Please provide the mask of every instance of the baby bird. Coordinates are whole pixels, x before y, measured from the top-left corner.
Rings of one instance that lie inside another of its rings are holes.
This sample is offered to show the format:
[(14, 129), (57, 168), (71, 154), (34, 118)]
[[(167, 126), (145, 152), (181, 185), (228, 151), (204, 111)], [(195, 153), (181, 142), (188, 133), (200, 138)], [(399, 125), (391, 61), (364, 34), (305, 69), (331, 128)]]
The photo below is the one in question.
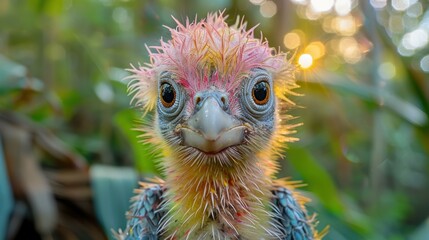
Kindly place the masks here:
[(142, 183), (127, 214), (128, 219), (127, 228), (118, 235), (122, 239), (318, 239), (320, 235), (315, 231), (313, 218), (308, 217), (304, 205), (308, 200), (295, 191), (296, 183), (274, 178), (278, 168), (276, 160), (281, 156), (285, 143), (297, 140), (289, 136), (295, 126), (288, 122), (293, 118), (285, 112), (295, 104), (289, 99), (298, 86), (294, 78), (295, 68), (285, 54), (269, 47), (268, 41), (254, 37), (254, 27), (247, 31), (245, 22), (240, 21), (229, 27), (223, 12), (209, 14), (204, 20), (183, 23), (176, 20), (177, 28), (168, 28), (171, 34), (171, 40), (161, 41), (159, 46), (149, 47), (150, 63), (131, 69), (132, 74), (129, 88), (135, 102), (145, 111), (154, 111), (153, 120), (143, 127), (146, 139), (159, 148), (161, 155), (160, 165), (165, 175), (165, 180), (158, 179), (153, 183)]

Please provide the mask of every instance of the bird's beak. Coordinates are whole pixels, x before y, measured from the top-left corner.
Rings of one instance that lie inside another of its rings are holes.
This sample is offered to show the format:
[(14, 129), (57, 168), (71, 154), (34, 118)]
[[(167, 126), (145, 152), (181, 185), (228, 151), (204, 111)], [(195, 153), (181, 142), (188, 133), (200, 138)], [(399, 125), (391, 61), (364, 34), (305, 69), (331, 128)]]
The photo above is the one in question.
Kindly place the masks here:
[(241, 124), (242, 123), (223, 110), (219, 104), (213, 97), (208, 97), (204, 102), (200, 109), (191, 117), (187, 121), (186, 127), (181, 128), (184, 140), (184, 144), (190, 146), (194, 147), (206, 153), (215, 154), (229, 147), (243, 143), (245, 126)]

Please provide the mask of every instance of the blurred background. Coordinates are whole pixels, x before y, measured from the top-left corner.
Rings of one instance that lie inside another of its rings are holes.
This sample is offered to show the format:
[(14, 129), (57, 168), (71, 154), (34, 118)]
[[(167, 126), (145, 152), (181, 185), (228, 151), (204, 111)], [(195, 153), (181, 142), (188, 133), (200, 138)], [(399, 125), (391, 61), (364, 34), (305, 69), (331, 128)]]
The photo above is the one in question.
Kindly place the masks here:
[(106, 239), (112, 236), (110, 229), (124, 228), (124, 213), (138, 177), (162, 176), (154, 163), (150, 145), (139, 142), (138, 132), (133, 130), (142, 120), (142, 112), (129, 104), (131, 97), (127, 95), (127, 83), (122, 79), (129, 74), (123, 69), (149, 61), (145, 45), (157, 45), (160, 38), (169, 39), (168, 31), (163, 25), (174, 27), (172, 15), (179, 20), (205, 17), (207, 13), (225, 9), (232, 25), (238, 16), (245, 16), (249, 26), (260, 24), (255, 32), (258, 38), (263, 33), (273, 47), (289, 52), (300, 71), (297, 75), (302, 96), (294, 99), (298, 106), (290, 112), (297, 117), (294, 123), (303, 123), (294, 135), (302, 140), (288, 145), (279, 177), (289, 176), (308, 184), (300, 190), (313, 199), (308, 210), (318, 213), (319, 231), (329, 224), (330, 230), (325, 239), (429, 239), (429, 2), (414, 0), (219, 0), (208, 1), (145, 0), (0, 0), (0, 239)]

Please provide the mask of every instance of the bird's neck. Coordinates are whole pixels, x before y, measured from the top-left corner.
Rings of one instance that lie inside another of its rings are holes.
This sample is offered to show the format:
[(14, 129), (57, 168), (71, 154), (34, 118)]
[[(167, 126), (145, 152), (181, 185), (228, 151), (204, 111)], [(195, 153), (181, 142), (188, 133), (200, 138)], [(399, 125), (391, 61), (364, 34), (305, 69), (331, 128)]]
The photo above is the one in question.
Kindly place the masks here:
[[(228, 232), (233, 236), (263, 232), (261, 222), (268, 223), (268, 207), (271, 194), (271, 181), (264, 171), (258, 156), (252, 156), (238, 161), (237, 165), (223, 166), (219, 164), (208, 164), (184, 166), (178, 157), (171, 156), (167, 161), (172, 164), (166, 167), (167, 173), (166, 185), (167, 191), (166, 198), (170, 221), (177, 224), (166, 224), (171, 235), (173, 231), (177, 235), (196, 234), (200, 230), (210, 225), (212, 229), (216, 229), (223, 232)], [(254, 235), (249, 238), (254, 238)]]

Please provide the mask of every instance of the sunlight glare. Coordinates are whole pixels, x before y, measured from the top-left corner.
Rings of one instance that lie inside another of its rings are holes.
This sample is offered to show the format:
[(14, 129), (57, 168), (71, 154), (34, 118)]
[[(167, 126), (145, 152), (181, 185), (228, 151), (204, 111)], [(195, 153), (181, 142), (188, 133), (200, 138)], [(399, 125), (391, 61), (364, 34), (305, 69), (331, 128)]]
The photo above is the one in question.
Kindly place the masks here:
[(334, 5), (334, 0), (311, 0), (310, 2), (310, 6), (315, 12), (319, 12), (319, 13), (323, 12), (327, 12), (331, 10)]
[(312, 66), (313, 62), (313, 57), (309, 54), (302, 54), (299, 58), (298, 62), (301, 68), (306, 69), (310, 68)]

